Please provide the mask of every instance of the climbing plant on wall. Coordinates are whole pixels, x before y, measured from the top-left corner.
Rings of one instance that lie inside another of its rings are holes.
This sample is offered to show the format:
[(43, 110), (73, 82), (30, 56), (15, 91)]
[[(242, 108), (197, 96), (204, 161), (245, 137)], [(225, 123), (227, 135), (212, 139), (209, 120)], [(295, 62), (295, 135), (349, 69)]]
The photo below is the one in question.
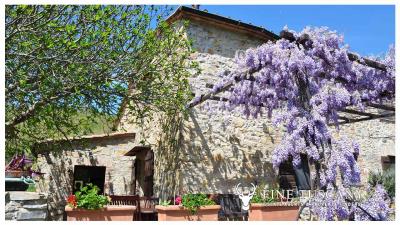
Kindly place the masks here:
[[(347, 107), (354, 107), (363, 112), (367, 103), (380, 103), (384, 101), (393, 99), (395, 95), (395, 71), (394, 48), (390, 48), (386, 56), (374, 61), (379, 65), (374, 68), (367, 66), (364, 59), (356, 56), (359, 60), (351, 60), (349, 56), (349, 47), (344, 44), (343, 37), (326, 28), (307, 28), (298, 33), (290, 31), (293, 35), (293, 40), (283, 38), (274, 42), (269, 42), (253, 49), (249, 49), (242, 54), (237, 55), (236, 60), (238, 67), (214, 85), (210, 95), (215, 94), (228, 89), (228, 98), (220, 103), (220, 109), (230, 111), (240, 108), (245, 116), (257, 118), (261, 116), (266, 116), (271, 119), (276, 126), (283, 126), (285, 132), (281, 142), (273, 151), (273, 167), (277, 170), (282, 162), (291, 159), (294, 166), (299, 166), (301, 162), (301, 154), (306, 154), (310, 163), (315, 166), (316, 171), (312, 178), (315, 183), (317, 189), (326, 190), (323, 194), (311, 199), (308, 203), (312, 213), (322, 220), (346, 219), (367, 220), (384, 220), (388, 218), (389, 208), (387, 195), (381, 186), (377, 186), (369, 197), (357, 202), (347, 190), (351, 190), (360, 183), (360, 172), (356, 158), (360, 150), (358, 143), (345, 137), (335, 139), (328, 127), (332, 122), (339, 129), (339, 111)], [(204, 96), (198, 96), (189, 104), (192, 106), (204, 101)], [(286, 27), (284, 32), (289, 32)]]

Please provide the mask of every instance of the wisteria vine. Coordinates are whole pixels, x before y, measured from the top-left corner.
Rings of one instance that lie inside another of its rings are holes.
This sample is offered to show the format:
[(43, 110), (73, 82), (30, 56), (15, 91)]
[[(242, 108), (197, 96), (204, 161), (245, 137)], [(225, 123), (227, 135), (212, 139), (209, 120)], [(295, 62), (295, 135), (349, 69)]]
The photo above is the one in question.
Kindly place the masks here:
[[(255, 118), (266, 114), (276, 126), (283, 125), (286, 131), (281, 142), (273, 151), (273, 168), (278, 169), (280, 164), (290, 158), (294, 166), (298, 166), (301, 160), (300, 155), (306, 154), (310, 162), (318, 167), (317, 174), (312, 178), (318, 182), (318, 188), (327, 191), (324, 198), (317, 197), (309, 203), (312, 212), (322, 220), (345, 219), (351, 216), (355, 219), (382, 220), (387, 219), (389, 208), (381, 187), (377, 187), (374, 195), (358, 205), (354, 202), (348, 206), (349, 196), (333, 197), (332, 191), (338, 193), (344, 188), (348, 188), (360, 183), (360, 171), (357, 165), (356, 158), (359, 153), (359, 145), (354, 141), (343, 138), (335, 140), (328, 128), (328, 123), (334, 123), (339, 130), (338, 112), (348, 106), (353, 106), (364, 111), (364, 103), (379, 102), (393, 99), (395, 94), (395, 69), (394, 50), (392, 46), (387, 54), (380, 62), (386, 66), (386, 70), (375, 69), (350, 60), (348, 56), (349, 50), (348, 46), (344, 45), (343, 36), (326, 28), (307, 28), (299, 33), (293, 32), (296, 39), (307, 35), (308, 39), (304, 43), (294, 42), (284, 39), (266, 43), (254, 49), (249, 49), (241, 56), (236, 57), (238, 68), (222, 78), (212, 89), (212, 93), (218, 93), (225, 84), (238, 78), (242, 81), (236, 83), (231, 89), (227, 102), (222, 103), (225, 110), (232, 110), (237, 107), (241, 108), (247, 117), (251, 116)], [(250, 76), (247, 71), (258, 71)], [(324, 205), (315, 203), (323, 199)], [(201, 101), (198, 96), (194, 101)]]

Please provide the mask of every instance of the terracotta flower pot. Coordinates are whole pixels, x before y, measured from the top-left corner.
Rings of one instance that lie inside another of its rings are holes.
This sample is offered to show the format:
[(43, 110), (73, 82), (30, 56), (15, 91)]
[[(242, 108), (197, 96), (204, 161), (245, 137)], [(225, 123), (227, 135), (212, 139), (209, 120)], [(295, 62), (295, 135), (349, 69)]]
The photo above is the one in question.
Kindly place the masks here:
[(218, 212), (221, 208), (220, 205), (203, 206), (199, 208), (197, 212), (193, 215), (190, 211), (181, 206), (174, 205), (166, 206), (157, 205), (156, 207), (158, 214), (158, 220), (161, 221), (218, 221)]
[(249, 214), (249, 221), (296, 221), (300, 205), (298, 202), (278, 202), (276, 203), (269, 203), (265, 204), (257, 203), (252, 203), (250, 207)]
[(67, 221), (132, 221), (134, 217), (134, 214), (136, 210), (136, 206), (107, 206), (104, 208), (96, 210), (80, 209), (73, 209), (66, 205), (65, 209), (67, 216)]

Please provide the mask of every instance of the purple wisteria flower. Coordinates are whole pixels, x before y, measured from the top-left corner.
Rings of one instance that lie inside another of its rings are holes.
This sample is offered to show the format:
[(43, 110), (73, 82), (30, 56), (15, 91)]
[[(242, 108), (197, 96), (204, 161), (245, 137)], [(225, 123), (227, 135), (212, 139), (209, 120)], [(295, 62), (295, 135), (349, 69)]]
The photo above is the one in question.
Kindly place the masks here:
[[(297, 38), (306, 35), (310, 38), (303, 45), (283, 39), (266, 43), (256, 48), (250, 49), (236, 59), (239, 68), (215, 84), (211, 92), (217, 94), (227, 82), (231, 82), (237, 78), (247, 78), (247, 71), (258, 71), (253, 74), (254, 80), (245, 79), (235, 84), (230, 91), (227, 104), (219, 109), (231, 111), (235, 107), (242, 109), (242, 113), (247, 117), (251, 116), (257, 118), (264, 110), (275, 126), (283, 126), (286, 132), (281, 141), (273, 151), (272, 159), (273, 167), (278, 170), (280, 164), (291, 158), (294, 166), (300, 164), (300, 154), (306, 154), (310, 162), (322, 165), (318, 174), (320, 187), (336, 187), (329, 189), (324, 197), (314, 199), (314, 203), (321, 201), (326, 207), (318, 207), (312, 210), (322, 220), (345, 219), (354, 213), (356, 219), (362, 220), (368, 218), (354, 204), (347, 208), (345, 197), (337, 197), (337, 193), (343, 193), (342, 188), (348, 188), (360, 183), (360, 173), (356, 159), (360, 151), (360, 147), (358, 143), (345, 137), (335, 140), (328, 127), (329, 123), (335, 123), (338, 130), (339, 111), (349, 106), (355, 106), (364, 111), (364, 102), (375, 102), (394, 98), (395, 92), (395, 72), (394, 47), (390, 48), (386, 57), (379, 61), (386, 66), (386, 71), (375, 69), (350, 60), (348, 56), (348, 47), (344, 43), (344, 37), (325, 27), (321, 28), (311, 28), (307, 27), (301, 32), (293, 34)], [(363, 204), (366, 210), (371, 210), (377, 219), (387, 219), (388, 207), (382, 203), (384, 196), (381, 188), (377, 187), (374, 195)]]

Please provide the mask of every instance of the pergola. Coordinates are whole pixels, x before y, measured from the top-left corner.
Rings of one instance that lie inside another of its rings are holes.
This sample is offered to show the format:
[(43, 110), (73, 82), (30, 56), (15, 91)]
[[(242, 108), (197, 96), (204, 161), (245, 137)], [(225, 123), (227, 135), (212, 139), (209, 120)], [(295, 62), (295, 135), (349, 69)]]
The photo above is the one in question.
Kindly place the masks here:
[[(348, 107), (340, 111), (342, 113), (339, 117), (339, 124), (345, 124), (358, 122), (377, 119), (385, 119), (386, 121), (394, 123), (394, 119), (391, 118), (395, 116), (395, 109), (394, 102), (387, 102), (378, 104), (370, 102), (365, 102), (366, 110), (364, 111), (357, 110), (351, 107)], [(214, 92), (210, 91), (197, 97), (197, 101), (192, 101), (186, 105), (186, 108), (191, 108), (204, 102), (207, 100), (224, 101), (226, 102), (229, 101), (228, 99), (217, 95), (223, 92), (228, 91), (237, 83), (243, 80), (247, 80), (254, 81), (255, 79), (254, 74), (258, 72), (258, 70), (248, 70), (244, 72), (248, 75), (244, 79), (238, 76), (234, 76), (234, 80), (226, 83), (218, 91)], [(352, 61), (379, 70), (386, 71), (386, 66), (379, 62), (363, 57), (357, 56), (359, 55), (354, 53), (348, 52), (348, 58)], [(295, 37), (293, 33), (289, 31), (284, 30), (280, 32), (280, 37), (296, 43), (302, 45), (309, 39), (309, 35), (303, 35), (297, 39)], [(215, 85), (208, 83), (206, 85), (207, 88), (213, 88)], [(375, 109), (376, 113), (368, 112), (372, 110)], [(342, 80), (338, 80), (338, 82), (347, 82)], [(329, 125), (334, 125), (333, 123)]]

